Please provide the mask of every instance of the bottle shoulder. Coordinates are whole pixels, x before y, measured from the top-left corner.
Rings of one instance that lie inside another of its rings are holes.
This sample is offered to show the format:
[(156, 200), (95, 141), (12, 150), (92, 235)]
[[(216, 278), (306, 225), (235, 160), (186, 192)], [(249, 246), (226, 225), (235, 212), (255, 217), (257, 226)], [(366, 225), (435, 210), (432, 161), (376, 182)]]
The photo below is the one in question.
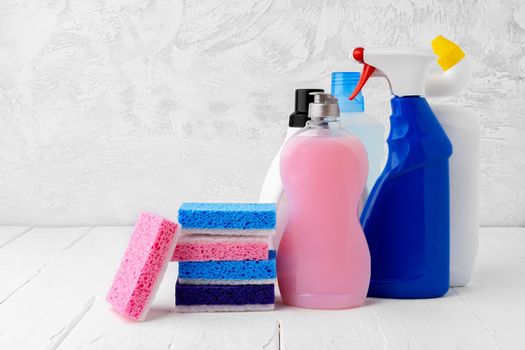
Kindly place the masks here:
[(433, 160), (450, 157), (452, 153), (452, 145), (445, 132), (434, 113), (427, 102), (423, 97), (394, 97), (391, 102), (392, 106), (391, 125), (390, 133), (387, 141), (389, 145), (389, 159), (401, 168), (413, 168), (417, 165), (423, 165)]
[(342, 137), (347, 137), (352, 135), (340, 127), (319, 128), (311, 127), (305, 127), (294, 135), (294, 137), (301, 137), (308, 138), (315, 137), (319, 138)]
[(464, 106), (458, 105), (432, 104), (431, 103), (431, 107), (436, 117), (443, 127), (451, 127), (462, 130), (473, 131), (480, 131), (480, 119), (478, 115), (472, 110)]
[(331, 147), (331, 143), (335, 149), (342, 149), (341, 146), (355, 152), (366, 154), (366, 150), (360, 139), (352, 133), (348, 132), (342, 128), (326, 129), (310, 128), (306, 128), (293, 136), (287, 141), (284, 147), (283, 152), (289, 153), (301, 148), (305, 149), (309, 147), (314, 148), (323, 148), (327, 149)]

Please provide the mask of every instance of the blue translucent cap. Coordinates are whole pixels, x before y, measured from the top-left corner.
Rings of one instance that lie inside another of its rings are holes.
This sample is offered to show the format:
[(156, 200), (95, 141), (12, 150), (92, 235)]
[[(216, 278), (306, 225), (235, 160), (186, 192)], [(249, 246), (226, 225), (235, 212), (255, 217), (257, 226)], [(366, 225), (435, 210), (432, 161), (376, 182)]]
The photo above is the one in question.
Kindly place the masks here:
[(333, 72), (331, 80), (331, 94), (337, 98), (340, 110), (341, 113), (356, 112), (364, 112), (364, 98), (360, 92), (351, 102), (348, 97), (353, 93), (360, 78), (360, 72)]

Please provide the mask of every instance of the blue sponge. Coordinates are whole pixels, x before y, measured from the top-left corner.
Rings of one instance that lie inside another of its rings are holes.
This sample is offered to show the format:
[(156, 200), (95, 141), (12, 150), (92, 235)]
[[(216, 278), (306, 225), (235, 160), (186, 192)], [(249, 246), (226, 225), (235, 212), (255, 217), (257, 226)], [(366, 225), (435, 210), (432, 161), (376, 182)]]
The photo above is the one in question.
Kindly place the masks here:
[(254, 260), (232, 261), (205, 261), (201, 262), (197, 261), (179, 262), (178, 267), (180, 279), (185, 281), (193, 279), (206, 280), (230, 280), (234, 281), (261, 280), (271, 280), (276, 278), (276, 270), (275, 251), (270, 251), (269, 256), (270, 260)]
[(184, 203), (179, 209), (178, 216), (178, 220), (183, 228), (218, 229), (274, 229), (276, 222), (276, 207), (274, 203), (270, 203), (266, 204), (262, 203)]

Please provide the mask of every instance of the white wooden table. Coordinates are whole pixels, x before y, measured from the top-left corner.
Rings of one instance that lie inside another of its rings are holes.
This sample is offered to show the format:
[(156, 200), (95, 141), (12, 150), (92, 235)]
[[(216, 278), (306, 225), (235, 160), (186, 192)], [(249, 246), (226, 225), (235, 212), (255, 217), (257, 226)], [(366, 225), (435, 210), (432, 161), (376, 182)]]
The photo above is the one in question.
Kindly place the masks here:
[(445, 297), (431, 300), (401, 300), (369, 299), (364, 307), (341, 311), (304, 310), (278, 304), (275, 311), (254, 313), (181, 314), (173, 312), (176, 263), (170, 264), (146, 322), (134, 323), (125, 320), (109, 309), (104, 299), (131, 233), (131, 227), (91, 227), (56, 228), (0, 227), (0, 349), (239, 349), (509, 349), (525, 349), (525, 228), (481, 228), (479, 259), (471, 286), (451, 289)]

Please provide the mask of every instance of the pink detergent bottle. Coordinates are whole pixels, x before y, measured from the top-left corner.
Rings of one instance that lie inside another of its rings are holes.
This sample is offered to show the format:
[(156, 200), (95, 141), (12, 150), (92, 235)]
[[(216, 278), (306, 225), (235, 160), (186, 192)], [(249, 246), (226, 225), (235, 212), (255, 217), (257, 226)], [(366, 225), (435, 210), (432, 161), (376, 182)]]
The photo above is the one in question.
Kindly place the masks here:
[(314, 309), (345, 309), (359, 306), (364, 303), (369, 285), (371, 264), (367, 243), (358, 218), (358, 204), (367, 179), (368, 163), (366, 151), (359, 139), (343, 130), (337, 120), (339, 113), (337, 99), (328, 93), (316, 92), (314, 96), (314, 102), (309, 104), (309, 121), (304, 129), (288, 140), (281, 153), (280, 170), (284, 191), (287, 195), (289, 204), (289, 219), (283, 234), (277, 257), (277, 276), (282, 299), (285, 304)]

